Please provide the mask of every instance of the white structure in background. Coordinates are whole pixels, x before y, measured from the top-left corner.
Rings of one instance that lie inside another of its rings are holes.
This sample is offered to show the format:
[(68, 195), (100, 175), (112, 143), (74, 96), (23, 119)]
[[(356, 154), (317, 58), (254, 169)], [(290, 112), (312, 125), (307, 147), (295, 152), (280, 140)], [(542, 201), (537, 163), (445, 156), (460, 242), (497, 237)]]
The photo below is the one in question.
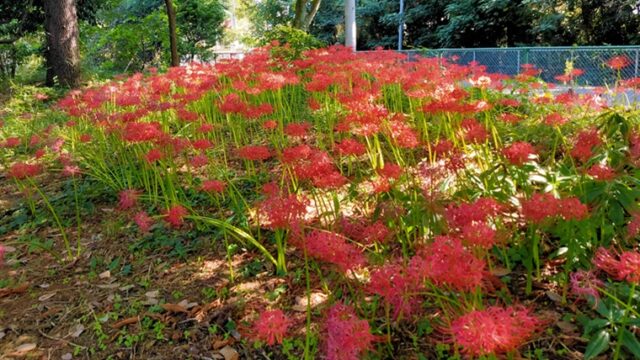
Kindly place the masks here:
[(230, 42), (219, 43), (212, 49), (215, 56), (214, 62), (219, 60), (230, 59), (242, 59), (245, 53), (249, 52), (251, 48), (249, 48), (239, 40), (239, 34), (248, 33), (249, 25), (247, 20), (241, 18), (239, 19), (236, 14), (237, 10), (237, 4), (238, 0), (228, 0), (228, 8), (225, 10), (226, 18), (224, 25), (226, 32), (231, 32), (234, 39)]
[(345, 0), (345, 46), (352, 48), (355, 52), (357, 43), (356, 41), (357, 37), (356, 20), (356, 5), (355, 0)]

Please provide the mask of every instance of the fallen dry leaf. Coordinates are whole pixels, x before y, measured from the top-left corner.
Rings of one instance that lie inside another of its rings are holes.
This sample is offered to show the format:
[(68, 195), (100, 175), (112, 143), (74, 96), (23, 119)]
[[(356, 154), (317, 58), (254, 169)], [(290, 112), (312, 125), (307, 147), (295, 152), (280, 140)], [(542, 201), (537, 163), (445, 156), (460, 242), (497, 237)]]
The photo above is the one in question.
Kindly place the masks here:
[(112, 328), (118, 329), (124, 326), (132, 324), (139, 322), (139, 318), (138, 316), (134, 316), (134, 317), (127, 318), (117, 322), (111, 326), (114, 327)]
[(50, 299), (58, 293), (56, 292), (52, 292), (43, 295), (38, 298), (39, 301), (43, 302)]
[(75, 326), (70, 329), (69, 337), (70, 336), (73, 338), (78, 338), (82, 333), (85, 329), (83, 325), (81, 324), (76, 324)]
[(37, 346), (35, 343), (28, 343), (18, 346), (15, 350), (15, 351), (7, 355), (7, 356), (14, 357), (20, 357), (24, 356), (29, 352), (35, 350)]
[(188, 313), (187, 309), (180, 305), (176, 304), (165, 303), (167, 304), (162, 304), (161, 307), (165, 310), (169, 312), (178, 313)]
[(11, 288), (6, 288), (0, 289), (0, 298), (23, 293), (28, 289), (29, 286), (28, 283), (27, 283)]
[(239, 358), (239, 353), (233, 348), (229, 346), (226, 346), (219, 350), (219, 354), (223, 355), (225, 360), (238, 360)]

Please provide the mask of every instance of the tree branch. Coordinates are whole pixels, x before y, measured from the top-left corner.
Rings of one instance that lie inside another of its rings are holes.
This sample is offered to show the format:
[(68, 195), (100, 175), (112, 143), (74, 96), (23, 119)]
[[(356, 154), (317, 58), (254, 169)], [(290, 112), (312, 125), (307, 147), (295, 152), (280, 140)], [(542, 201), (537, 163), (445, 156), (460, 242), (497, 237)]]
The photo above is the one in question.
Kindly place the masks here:
[(311, 6), (311, 10), (307, 16), (306, 16), (303, 29), (303, 30), (307, 31), (310, 26), (318, 11), (321, 4), (321, 0), (313, 0)]

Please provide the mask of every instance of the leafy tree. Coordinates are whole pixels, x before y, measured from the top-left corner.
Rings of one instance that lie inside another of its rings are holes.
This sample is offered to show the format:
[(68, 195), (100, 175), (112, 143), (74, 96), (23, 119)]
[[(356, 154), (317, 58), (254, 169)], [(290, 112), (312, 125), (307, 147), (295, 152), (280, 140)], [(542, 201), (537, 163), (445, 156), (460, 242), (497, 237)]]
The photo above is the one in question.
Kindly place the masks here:
[(180, 49), (180, 53), (185, 55), (191, 61), (197, 57), (201, 60), (209, 60), (212, 54), (210, 49), (218, 43), (222, 37), (224, 32), (223, 23), (225, 19), (224, 7), (220, 1), (216, 0), (180, 0), (178, 4), (177, 21), (179, 29)]
[(438, 27), (437, 34), (440, 45), (444, 47), (475, 47), (512, 46), (522, 44), (530, 44), (532, 40), (529, 29), (532, 21), (532, 13), (524, 0), (457, 0), (449, 3), (446, 8), (447, 23)]

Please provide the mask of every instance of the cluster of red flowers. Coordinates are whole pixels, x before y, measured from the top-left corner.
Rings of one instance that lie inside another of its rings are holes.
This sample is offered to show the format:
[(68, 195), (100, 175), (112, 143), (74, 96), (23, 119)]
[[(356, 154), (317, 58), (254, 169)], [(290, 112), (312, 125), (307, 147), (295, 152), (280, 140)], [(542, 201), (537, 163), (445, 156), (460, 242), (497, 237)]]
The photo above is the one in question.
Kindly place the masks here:
[(181, 226), (184, 222), (184, 218), (188, 213), (187, 209), (182, 206), (178, 204), (172, 206), (167, 210), (165, 214), (165, 218), (166, 222), (173, 227), (177, 228)]
[(415, 313), (413, 310), (417, 307), (418, 303), (416, 293), (423, 288), (422, 282), (413, 274), (409, 274), (407, 268), (398, 263), (388, 263), (371, 271), (369, 283), (367, 289), (370, 293), (378, 295), (383, 298), (386, 303), (392, 306), (394, 312), (392, 317), (397, 318)]
[(254, 331), (257, 339), (263, 341), (268, 345), (281, 344), (286, 334), (291, 322), (281, 310), (277, 309), (262, 312), (254, 324)]
[(585, 297), (591, 297), (597, 302), (599, 298), (599, 289), (604, 287), (604, 282), (597, 278), (595, 272), (591, 271), (580, 270), (575, 272), (570, 275), (571, 290), (575, 295)]
[(201, 185), (201, 190), (205, 192), (214, 193), (221, 193), (225, 191), (226, 187), (226, 183), (222, 181), (218, 180), (204, 180)]
[(601, 247), (596, 252), (593, 262), (598, 268), (606, 272), (616, 280), (621, 281), (626, 281), (631, 283), (640, 284), (640, 253), (632, 251), (626, 251), (619, 254)]
[(436, 236), (434, 242), (418, 251), (416, 255), (410, 261), (410, 273), (415, 275), (420, 279), (426, 279), (439, 286), (448, 286), (458, 291), (472, 291), (481, 284), (486, 266), (485, 262), (477, 258), (464, 248), (461, 241), (455, 238), (447, 236)]
[(391, 233), (390, 229), (380, 220), (371, 223), (363, 219), (357, 219), (359, 218), (348, 220), (342, 217), (340, 224), (342, 231), (348, 238), (355, 240), (362, 244), (368, 245), (376, 243), (383, 243), (388, 239)]
[(335, 265), (343, 272), (358, 268), (366, 264), (366, 260), (361, 251), (356, 247), (348, 242), (345, 237), (335, 233), (326, 231), (315, 230), (306, 235), (302, 246), (305, 247), (308, 255), (319, 260)]
[(8, 173), (9, 177), (16, 179), (22, 179), (31, 178), (41, 173), (42, 167), (38, 164), (18, 163), (14, 163), (10, 168)]
[(132, 208), (136, 206), (138, 199), (140, 195), (140, 191), (132, 189), (124, 189), (119, 194), (119, 210), (127, 210)]
[(531, 314), (529, 309), (518, 307), (501, 307), (493, 306), (482, 310), (474, 310), (458, 318), (451, 323), (450, 331), (455, 344), (461, 347), (464, 353), (476, 357), (487, 355), (500, 355), (515, 350), (531, 337), (541, 325), (541, 321)]
[(266, 160), (272, 157), (271, 152), (268, 147), (260, 145), (248, 145), (238, 149), (238, 156), (243, 159), (248, 160), (261, 161)]
[(352, 155), (353, 156), (358, 156), (363, 155), (366, 151), (365, 145), (361, 143), (356, 140), (350, 138), (346, 138), (336, 145), (336, 147), (339, 153), (344, 156)]
[(600, 138), (598, 132), (594, 129), (582, 131), (578, 134), (577, 139), (573, 148), (570, 153), (572, 157), (582, 162), (588, 161), (593, 155), (593, 149), (603, 143)]
[(620, 70), (630, 65), (631, 64), (631, 60), (626, 56), (622, 55), (618, 56), (615, 56), (609, 59), (606, 63), (611, 69), (616, 70)]
[(534, 148), (530, 143), (526, 142), (516, 142), (503, 149), (503, 154), (511, 164), (519, 166), (530, 160), (532, 156), (536, 155), (536, 152)]
[(338, 302), (329, 309), (325, 325), (327, 334), (325, 339), (326, 343), (326, 355), (328, 360), (358, 360), (363, 352), (370, 349), (375, 337), (370, 333), (370, 327), (367, 321), (359, 319), (351, 307)]
[(297, 196), (292, 194), (288, 195), (280, 195), (274, 193), (269, 195), (266, 199), (258, 204), (258, 214), (265, 217), (266, 223), (260, 224), (272, 230), (283, 229), (288, 229), (299, 225), (307, 212), (306, 206), (306, 201), (300, 200)]
[(587, 217), (589, 213), (587, 206), (581, 203), (578, 198), (572, 197), (561, 199), (556, 198), (550, 193), (536, 193), (529, 199), (522, 200), (522, 214), (525, 219), (534, 223), (541, 223), (546, 220), (559, 217), (565, 220), (581, 220)]
[(587, 170), (587, 174), (591, 176), (595, 179), (601, 181), (608, 181), (613, 179), (617, 176), (615, 170), (610, 167), (606, 165), (600, 164), (596, 164)]
[(298, 180), (311, 180), (312, 184), (319, 188), (329, 189), (338, 188), (347, 183), (347, 179), (336, 168), (329, 154), (318, 149), (312, 148), (307, 145), (300, 145), (284, 149), (283, 154), (283, 162), (287, 165), (292, 167), (294, 173)]

